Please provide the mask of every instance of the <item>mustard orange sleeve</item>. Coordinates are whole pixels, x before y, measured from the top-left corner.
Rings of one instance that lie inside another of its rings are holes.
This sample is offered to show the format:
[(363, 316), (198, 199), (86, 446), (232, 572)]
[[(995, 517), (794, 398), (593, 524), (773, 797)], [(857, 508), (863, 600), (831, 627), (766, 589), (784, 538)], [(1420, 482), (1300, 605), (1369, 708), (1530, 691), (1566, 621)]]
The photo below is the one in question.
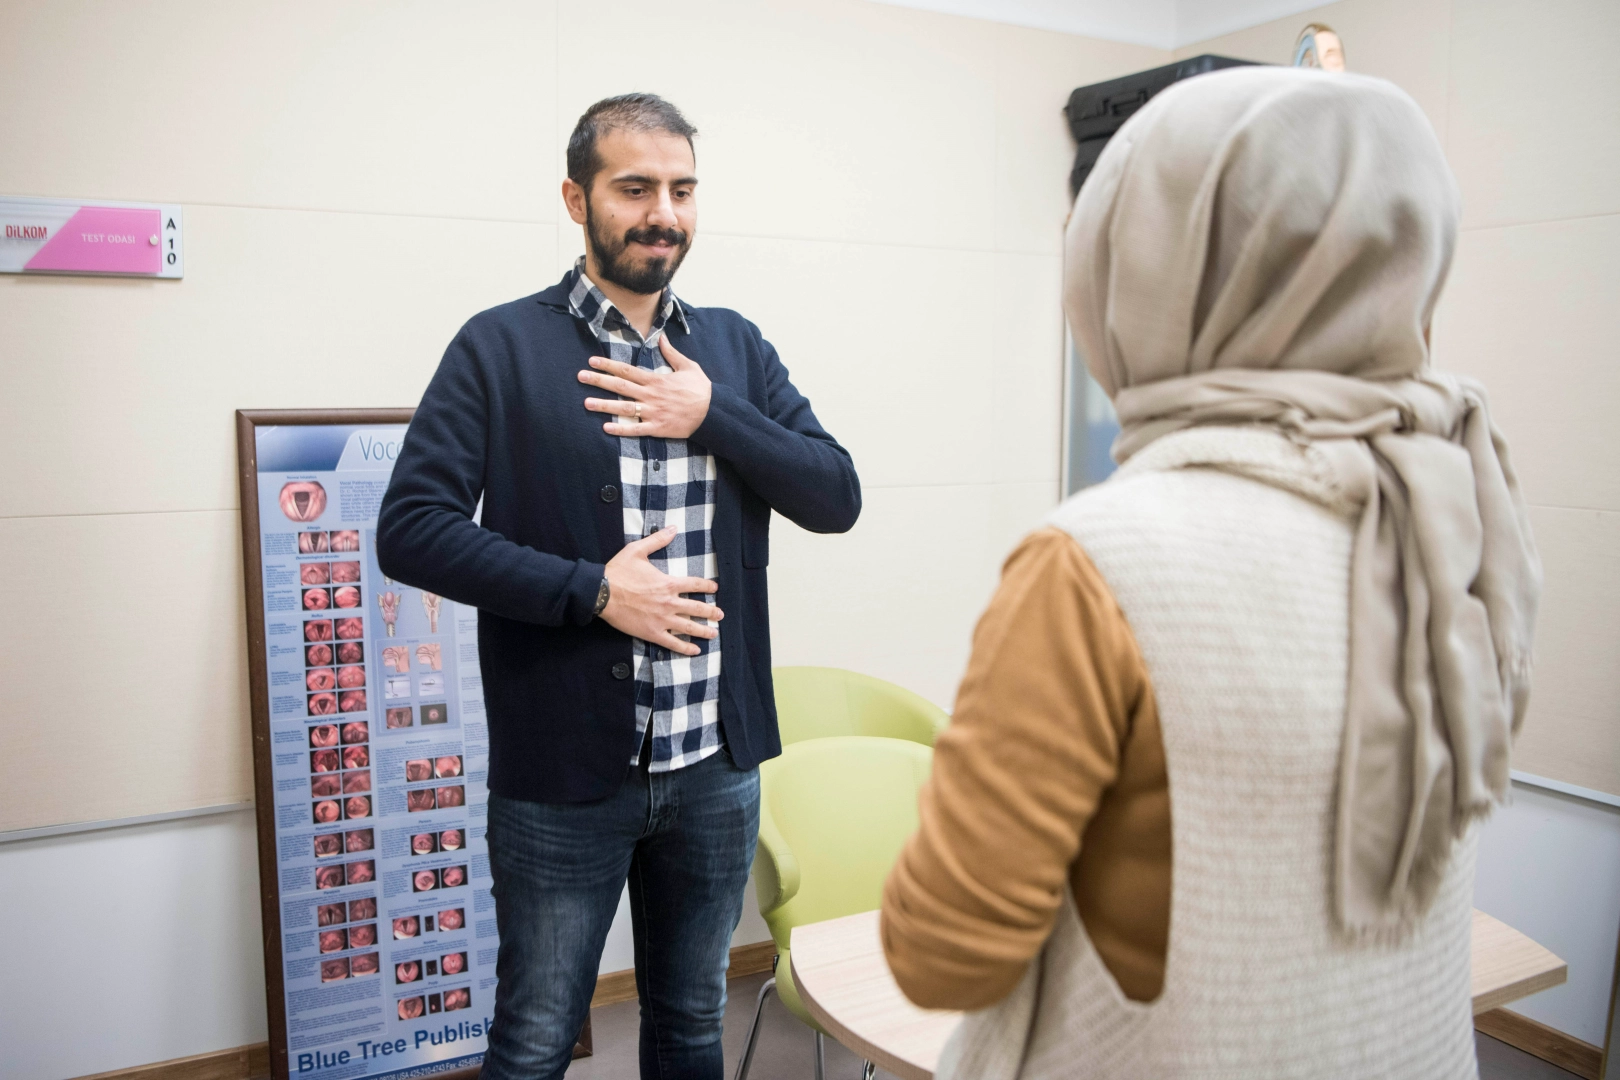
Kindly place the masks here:
[(1001, 584), (975, 630), (972, 653), (949, 728), (938, 740), (931, 775), (920, 796), (920, 823), (887, 879), (882, 900), (881, 934), (886, 956), (900, 986), (913, 1002), (931, 1008), (974, 1009), (991, 1005), (1011, 991), (1048, 936), (1088, 824), (1118, 774), (1133, 713), (1149, 690), (1136, 644), (1108, 588), (1074, 539), (1057, 529), (1044, 529), (1029, 536), (1005, 563)]

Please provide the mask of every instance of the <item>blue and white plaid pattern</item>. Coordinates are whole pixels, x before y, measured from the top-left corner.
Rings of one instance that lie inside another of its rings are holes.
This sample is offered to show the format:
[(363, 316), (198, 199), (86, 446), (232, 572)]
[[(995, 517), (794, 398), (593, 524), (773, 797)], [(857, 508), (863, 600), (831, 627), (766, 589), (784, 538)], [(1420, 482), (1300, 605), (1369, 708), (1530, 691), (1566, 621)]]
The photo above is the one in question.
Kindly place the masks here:
[[(686, 440), (645, 437), (620, 437), (620, 483), (626, 544), (675, 524), (679, 531), (669, 545), (649, 557), (653, 564), (670, 575), (717, 579), (717, 562), (712, 540), (716, 467), (713, 455), (693, 451)], [(638, 765), (649, 722), (652, 727), (650, 772), (672, 771), (708, 758), (719, 749), (718, 707), (721, 654), (719, 639), (692, 638), (701, 651), (690, 658), (639, 639), (632, 639), (638, 742), (630, 764)], [(670, 371), (657, 344), (672, 316), (689, 332), (683, 308), (669, 288), (645, 340), (585, 274), (583, 255), (575, 264), (569, 298), (572, 315), (586, 322), (611, 359), (653, 371)]]

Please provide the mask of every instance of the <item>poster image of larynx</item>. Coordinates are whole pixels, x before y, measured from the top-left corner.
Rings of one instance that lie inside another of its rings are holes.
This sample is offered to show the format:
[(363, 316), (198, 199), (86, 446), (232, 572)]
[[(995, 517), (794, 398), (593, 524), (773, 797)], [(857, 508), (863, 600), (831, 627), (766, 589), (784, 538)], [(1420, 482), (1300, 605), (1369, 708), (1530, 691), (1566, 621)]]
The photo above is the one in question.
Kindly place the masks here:
[(327, 1080), (428, 1075), (479, 1063), (494, 1000), (496, 937), (486, 838), (488, 742), (478, 667), (475, 610), (382, 576), (375, 554), (376, 517), (405, 428), (394, 426), (288, 426), (259, 428), (257, 452), (265, 625), (289, 1075)]

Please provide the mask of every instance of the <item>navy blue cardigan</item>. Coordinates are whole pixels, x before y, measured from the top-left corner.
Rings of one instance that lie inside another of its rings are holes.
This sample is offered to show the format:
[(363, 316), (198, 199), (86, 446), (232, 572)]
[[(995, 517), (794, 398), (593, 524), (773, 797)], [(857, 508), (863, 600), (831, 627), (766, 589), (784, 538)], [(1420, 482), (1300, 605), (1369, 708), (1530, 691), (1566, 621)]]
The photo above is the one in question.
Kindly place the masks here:
[[(584, 398), (601, 392), (576, 380), (590, 357), (604, 354), (586, 326), (570, 314), (562, 285), (472, 317), (452, 341), (411, 423), (379, 515), (377, 554), (386, 575), (479, 609), (479, 642), (490, 737), (489, 788), (502, 796), (545, 803), (585, 802), (612, 795), (625, 779), (636, 740), (631, 638), (591, 615), (606, 562), (624, 546), (617, 438), (603, 433), (604, 416), (585, 410)], [(687, 307), (689, 333), (670, 320), (671, 343), (701, 366), (713, 384), (709, 414), (689, 441), (713, 454), (719, 467), (712, 535), (717, 554), (723, 663), (718, 716), (735, 763), (747, 769), (781, 752), (773, 698), (767, 590), (768, 534), (771, 509), (813, 532), (843, 532), (853, 527), (861, 507), (860, 487), (851, 457), (822, 427), (757, 327), (729, 309)], [(481, 525), (471, 519), (482, 497)]]

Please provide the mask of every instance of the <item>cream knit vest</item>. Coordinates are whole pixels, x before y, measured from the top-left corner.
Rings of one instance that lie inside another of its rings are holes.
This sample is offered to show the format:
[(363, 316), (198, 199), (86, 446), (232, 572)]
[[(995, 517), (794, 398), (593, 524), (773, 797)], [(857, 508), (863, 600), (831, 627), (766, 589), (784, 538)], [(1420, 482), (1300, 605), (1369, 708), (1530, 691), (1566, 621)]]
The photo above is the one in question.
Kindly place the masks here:
[(1261, 429), (1205, 428), (1160, 439), (1108, 482), (1064, 502), (1050, 520), (1076, 537), (1114, 593), (1137, 639), (1157, 697), (1168, 765), (1173, 835), (1172, 910), (1164, 990), (1152, 1004), (1130, 1002), (1101, 963), (1068, 896), (1045, 948), (1007, 1000), (967, 1017), (941, 1058), (938, 1080), (1260, 1078), (1451, 1080), (1476, 1077), (1470, 997), (1470, 935), (1475, 841), (1461, 843), (1430, 914), (1411, 937), (1399, 944), (1342, 942), (1333, 932), (1329, 902), (1330, 852), (1346, 683), (1350, 512), (1308, 450)]

